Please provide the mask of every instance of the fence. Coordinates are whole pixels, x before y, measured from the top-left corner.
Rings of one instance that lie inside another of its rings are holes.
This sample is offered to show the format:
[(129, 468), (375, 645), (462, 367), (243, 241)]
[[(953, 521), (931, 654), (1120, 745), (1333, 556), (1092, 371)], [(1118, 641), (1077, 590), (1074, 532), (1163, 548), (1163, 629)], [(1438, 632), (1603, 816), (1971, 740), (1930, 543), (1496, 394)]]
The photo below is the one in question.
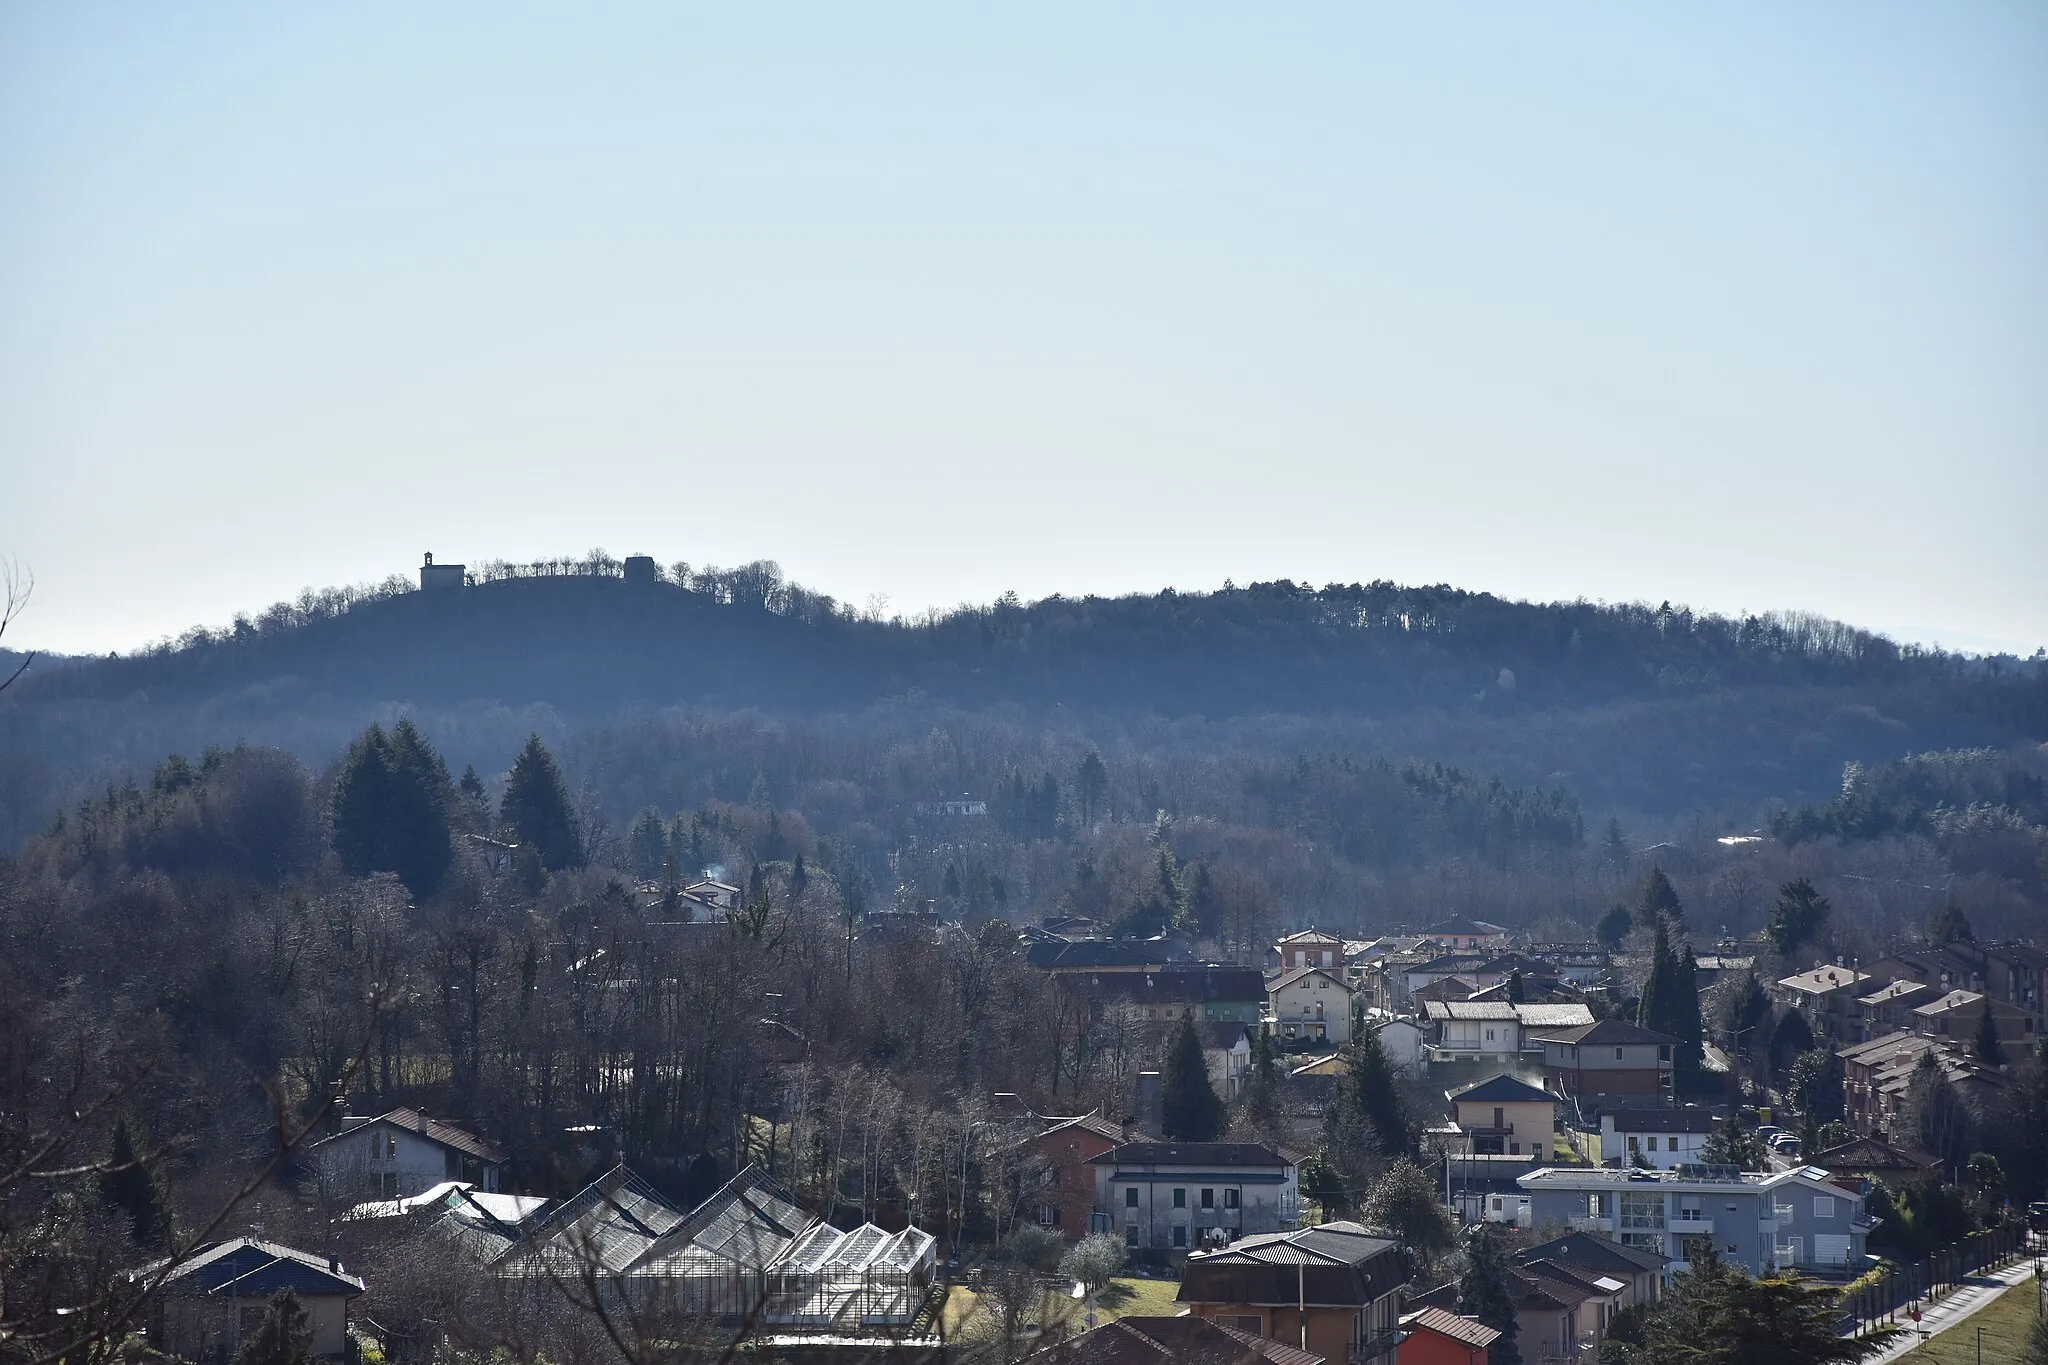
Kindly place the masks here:
[(1894, 1322), (1900, 1313), (1979, 1272), (1998, 1267), (2029, 1253), (2029, 1233), (2023, 1225), (2011, 1224), (1971, 1234), (1958, 1243), (1938, 1249), (1920, 1261), (1894, 1266), (1884, 1277), (1841, 1300), (1844, 1334), (1853, 1333), (1877, 1324)]

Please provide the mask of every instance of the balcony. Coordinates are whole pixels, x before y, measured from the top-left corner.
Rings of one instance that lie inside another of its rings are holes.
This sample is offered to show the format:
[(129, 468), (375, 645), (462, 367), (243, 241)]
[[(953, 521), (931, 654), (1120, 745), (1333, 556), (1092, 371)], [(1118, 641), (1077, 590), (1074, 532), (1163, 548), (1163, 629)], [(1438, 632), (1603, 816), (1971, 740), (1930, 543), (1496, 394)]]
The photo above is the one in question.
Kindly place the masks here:
[(1601, 1217), (1582, 1215), (1572, 1217), (1567, 1220), (1569, 1228), (1574, 1231), (1612, 1234), (1615, 1229), (1615, 1220), (1610, 1216)]
[(1668, 1231), (1681, 1236), (1691, 1236), (1696, 1235), (1713, 1236), (1714, 1222), (1711, 1218), (1687, 1219), (1673, 1219), (1668, 1225)]

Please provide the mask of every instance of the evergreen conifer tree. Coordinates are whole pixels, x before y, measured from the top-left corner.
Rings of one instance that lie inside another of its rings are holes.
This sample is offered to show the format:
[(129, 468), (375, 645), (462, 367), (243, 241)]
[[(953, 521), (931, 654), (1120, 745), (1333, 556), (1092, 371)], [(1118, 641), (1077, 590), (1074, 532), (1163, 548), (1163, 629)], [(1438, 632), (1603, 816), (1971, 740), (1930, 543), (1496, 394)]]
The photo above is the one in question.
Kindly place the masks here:
[(389, 736), (375, 723), (351, 744), (336, 783), (332, 811), (333, 843), (345, 870), (356, 877), (376, 872), (395, 872), (417, 898), (431, 895), (445, 877), (453, 861), (450, 810), (454, 790), (443, 762), (409, 720), (401, 720)]
[(1647, 878), (1635, 912), (1636, 923), (1647, 930), (1662, 922), (1668, 922), (1671, 928), (1682, 932), (1685, 925), (1685, 917), (1682, 905), (1671, 882), (1661, 868), (1653, 866)]
[(635, 876), (650, 880), (660, 876), (668, 857), (667, 827), (661, 810), (649, 805), (641, 811), (629, 828), (626, 841), (628, 863)]
[(1457, 1313), (1473, 1318), (1502, 1334), (1487, 1348), (1488, 1365), (1521, 1365), (1522, 1357), (1518, 1342), (1518, 1315), (1508, 1253), (1500, 1225), (1480, 1222), (1467, 1230), (1465, 1242), (1467, 1263), (1458, 1285)]
[(256, 1333), (244, 1341), (234, 1357), (234, 1365), (307, 1365), (311, 1359), (312, 1325), (308, 1315), (294, 1292), (287, 1288), (272, 1298)]
[(1396, 1088), (1393, 1068), (1377, 1031), (1359, 1027), (1338, 1053), (1343, 1069), (1332, 1101), (1325, 1112), (1326, 1151), (1355, 1201), (1390, 1161), (1415, 1155), (1415, 1139)]
[(1279, 1114), (1279, 1072), (1273, 1036), (1262, 1027), (1254, 1034), (1246, 1095), (1246, 1110), (1253, 1120), (1261, 1124), (1271, 1123)]
[(1987, 995), (1982, 1007), (1972, 1048), (1974, 1055), (1988, 1066), (2003, 1067), (2007, 1059), (1992, 1012), (1990, 1000)]
[(1191, 1018), (1181, 1018), (1169, 1041), (1162, 1075), (1162, 1135), (1173, 1140), (1196, 1142), (1213, 1141), (1224, 1130), (1224, 1107), (1211, 1086), (1200, 1040)]
[(500, 819), (519, 843), (533, 847), (543, 868), (551, 872), (581, 864), (581, 841), (566, 785), (553, 758), (536, 735), (532, 735), (512, 767), (501, 803)]
[(158, 1178), (143, 1161), (134, 1133), (127, 1118), (117, 1118), (113, 1131), (107, 1168), (99, 1179), (100, 1194), (108, 1204), (128, 1214), (132, 1233), (137, 1244), (146, 1248), (160, 1247), (167, 1239), (171, 1228), (168, 1198)]

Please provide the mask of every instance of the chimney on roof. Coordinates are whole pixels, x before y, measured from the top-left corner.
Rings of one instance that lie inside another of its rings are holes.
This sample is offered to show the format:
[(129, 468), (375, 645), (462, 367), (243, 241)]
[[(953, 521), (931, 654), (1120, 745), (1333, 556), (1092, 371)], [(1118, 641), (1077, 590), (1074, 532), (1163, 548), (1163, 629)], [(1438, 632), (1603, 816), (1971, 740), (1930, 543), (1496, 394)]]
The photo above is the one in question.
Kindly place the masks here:
[(421, 1134), (426, 1134), (428, 1130), (429, 1120), (424, 1110), (415, 1110), (417, 1131)]

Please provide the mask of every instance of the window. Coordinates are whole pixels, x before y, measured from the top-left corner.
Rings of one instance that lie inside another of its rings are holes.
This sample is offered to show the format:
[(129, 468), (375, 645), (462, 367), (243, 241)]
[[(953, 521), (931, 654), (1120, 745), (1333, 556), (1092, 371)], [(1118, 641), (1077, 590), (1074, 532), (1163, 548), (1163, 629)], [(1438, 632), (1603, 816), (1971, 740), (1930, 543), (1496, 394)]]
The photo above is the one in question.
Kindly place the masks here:
[(1186, 1208), (1186, 1189), (1181, 1187), (1175, 1187), (1172, 1192), (1173, 1207), (1177, 1209)]
[(1327, 989), (1329, 982), (1327, 978), (1318, 978), (1317, 983), (1317, 989)]
[(1487, 1028), (1484, 1035), (1486, 1041), (1491, 1042), (1495, 1040), (1495, 1030), (1491, 1028)]
[(1646, 1148), (1647, 1151), (1654, 1152), (1658, 1150), (1658, 1139), (1656, 1135), (1651, 1135), (1647, 1137)]
[(1677, 1217), (1680, 1222), (1700, 1222), (1704, 1217), (1700, 1196), (1680, 1196)]
[(1060, 1222), (1059, 1211), (1056, 1207), (1048, 1204), (1038, 1204), (1037, 1209), (1037, 1221), (1040, 1226), (1057, 1228)]
[(1238, 1209), (1240, 1205), (1240, 1190), (1233, 1188), (1225, 1188), (1224, 1193), (1224, 1208), (1229, 1209)]
[(1622, 1060), (1623, 1056), (1623, 1049), (1620, 1047), (1616, 1047), (1615, 1052), (1615, 1056), (1616, 1060)]
[(1215, 1206), (1214, 1196), (1215, 1192), (1213, 1188), (1203, 1188), (1200, 1192), (1200, 1207), (1212, 1210)]
[(1187, 1244), (1187, 1228), (1183, 1225), (1175, 1225), (1172, 1230), (1172, 1245), (1177, 1248), (1184, 1248)]
[(1135, 1186), (1125, 1189), (1125, 1207), (1131, 1209), (1136, 1209), (1139, 1205), (1139, 1194)]
[(1139, 1246), (1139, 1231), (1138, 1226), (1134, 1223), (1127, 1226), (1125, 1240), (1128, 1248), (1136, 1250)]
[(1813, 1197), (1813, 1210), (1815, 1219), (1832, 1219), (1835, 1215), (1835, 1199), (1831, 1196), (1823, 1196)]

